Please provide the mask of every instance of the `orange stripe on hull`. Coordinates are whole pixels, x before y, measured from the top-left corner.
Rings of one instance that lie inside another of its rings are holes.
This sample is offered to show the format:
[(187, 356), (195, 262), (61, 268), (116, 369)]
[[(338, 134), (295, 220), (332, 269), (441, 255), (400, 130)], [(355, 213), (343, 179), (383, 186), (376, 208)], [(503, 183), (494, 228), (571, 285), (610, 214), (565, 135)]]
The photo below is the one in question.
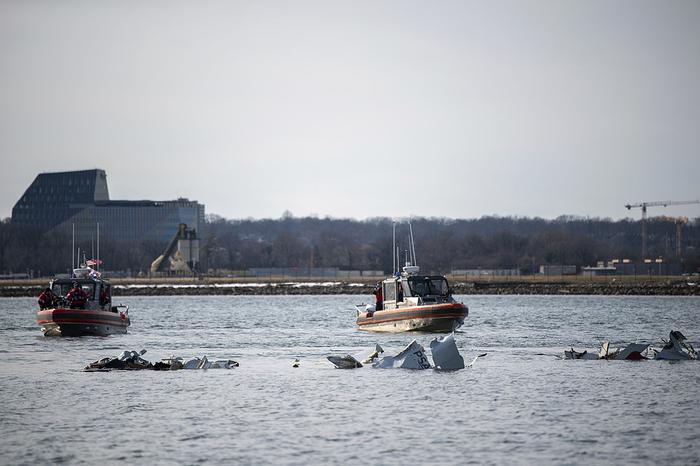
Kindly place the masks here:
[(55, 324), (59, 325), (64, 323), (79, 324), (92, 324), (107, 325), (124, 326), (128, 326), (128, 321), (124, 320), (117, 321), (97, 320), (86, 319), (78, 318), (62, 318), (57, 320), (56, 319), (48, 320), (38, 320), (38, 324)]
[(390, 322), (396, 321), (416, 319), (418, 318), (422, 319), (435, 318), (454, 318), (465, 317), (466, 313), (443, 313), (439, 314), (432, 314), (416, 316), (406, 316), (373, 320), (368, 321), (358, 322), (358, 325), (369, 325)]

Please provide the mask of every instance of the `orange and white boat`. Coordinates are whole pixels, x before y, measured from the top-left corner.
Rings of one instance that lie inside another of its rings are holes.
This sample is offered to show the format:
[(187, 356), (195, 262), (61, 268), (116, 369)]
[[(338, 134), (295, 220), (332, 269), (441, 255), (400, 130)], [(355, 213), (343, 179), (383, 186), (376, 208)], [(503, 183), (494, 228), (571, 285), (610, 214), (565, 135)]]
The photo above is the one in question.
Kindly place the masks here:
[(460, 327), (468, 315), (468, 308), (465, 304), (455, 301), (452, 296), (446, 278), (442, 276), (421, 276), (403, 272), (400, 276), (389, 278), (381, 282), (382, 298), (379, 305), (368, 305), (361, 309), (358, 305), (357, 324), (360, 329), (381, 332), (396, 332), (415, 331), (449, 333)]
[[(110, 284), (92, 269), (86, 267), (74, 270), (74, 275), (56, 278), (50, 282), (49, 286), (55, 298), (52, 305), (37, 312), (37, 322), (41, 327), (45, 336), (83, 336), (90, 335), (103, 336), (119, 333), (126, 333), (130, 322), (128, 306), (119, 305), (113, 306), (111, 300)], [(77, 286), (83, 293), (86, 299), (84, 304), (78, 307), (72, 306), (67, 296), (70, 290)]]
[[(357, 312), (356, 322), (360, 329), (381, 332), (396, 332), (415, 331), (449, 333), (460, 327), (468, 315), (468, 308), (465, 304), (455, 301), (446, 278), (440, 275), (419, 275), (420, 269), (416, 264), (415, 251), (412, 230), (409, 222), (410, 234), (410, 243), (406, 263), (401, 272), (397, 271), (397, 258), (394, 252), (394, 275), (380, 282), (375, 289), (376, 304), (356, 306)], [(394, 244), (395, 242), (395, 226), (394, 228)]]

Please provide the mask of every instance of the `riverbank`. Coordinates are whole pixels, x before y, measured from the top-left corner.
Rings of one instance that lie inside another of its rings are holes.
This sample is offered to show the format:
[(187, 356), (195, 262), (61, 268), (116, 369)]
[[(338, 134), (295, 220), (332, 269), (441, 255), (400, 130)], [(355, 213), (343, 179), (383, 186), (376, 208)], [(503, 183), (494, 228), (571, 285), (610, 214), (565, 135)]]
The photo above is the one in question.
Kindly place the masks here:
[[(158, 296), (181, 295), (337, 295), (342, 294), (371, 295), (375, 281), (312, 281), (272, 280), (268, 281), (238, 280), (148, 279), (113, 279), (113, 296)], [(471, 295), (643, 295), (696, 296), (700, 295), (700, 285), (683, 277), (665, 279), (635, 280), (616, 279), (588, 281), (578, 279), (522, 280), (511, 279), (502, 281), (490, 280), (467, 281), (452, 279), (451, 284), (454, 294)], [(0, 283), (0, 297), (37, 296), (45, 286), (45, 282), (27, 280), (23, 282)]]

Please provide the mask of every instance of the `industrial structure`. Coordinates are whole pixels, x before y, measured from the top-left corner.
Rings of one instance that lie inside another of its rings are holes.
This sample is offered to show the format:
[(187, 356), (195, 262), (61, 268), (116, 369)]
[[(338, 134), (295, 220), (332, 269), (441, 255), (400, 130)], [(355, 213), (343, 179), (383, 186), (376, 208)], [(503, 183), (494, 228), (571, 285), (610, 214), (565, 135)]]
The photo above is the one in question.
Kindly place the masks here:
[(150, 270), (152, 274), (177, 275), (188, 275), (196, 272), (199, 261), (199, 240), (197, 236), (196, 230), (188, 228), (187, 224), (180, 224), (176, 233), (164, 251), (151, 265)]
[[(647, 208), (652, 207), (661, 206), (665, 207), (670, 206), (681, 205), (700, 204), (700, 200), (690, 200), (688, 201), (665, 201), (645, 202), (634, 204), (628, 204), (624, 206), (629, 210), (633, 208), (641, 208), (642, 213), (641, 226), (642, 254), (641, 259), (647, 259)], [(680, 258), (682, 252), (681, 247), (682, 231), (683, 224), (687, 223), (687, 217), (684, 222), (682, 217), (676, 221), (677, 231), (677, 254)]]
[(38, 226), (46, 232), (74, 233), (76, 242), (90, 241), (95, 235), (97, 224), (103, 239), (117, 241), (150, 240), (167, 241), (177, 232), (180, 224), (184, 223), (194, 230), (201, 232), (204, 225), (204, 205), (182, 198), (170, 201), (130, 200), (110, 200), (105, 171), (100, 169), (49, 173), (40, 173), (13, 207), (11, 223)]

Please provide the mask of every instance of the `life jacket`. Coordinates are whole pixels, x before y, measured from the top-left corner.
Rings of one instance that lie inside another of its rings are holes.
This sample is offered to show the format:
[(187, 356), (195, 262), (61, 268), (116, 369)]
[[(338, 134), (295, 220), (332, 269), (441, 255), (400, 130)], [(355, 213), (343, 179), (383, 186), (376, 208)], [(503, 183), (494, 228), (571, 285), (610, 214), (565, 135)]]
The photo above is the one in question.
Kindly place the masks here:
[(70, 303), (71, 307), (83, 307), (86, 303), (87, 299), (87, 295), (83, 290), (78, 288), (73, 288), (75, 289), (70, 290), (66, 297)]
[(45, 308), (51, 307), (53, 304), (53, 296), (49, 294), (44, 291), (40, 295), (38, 299), (38, 304), (39, 302), (40, 307)]

